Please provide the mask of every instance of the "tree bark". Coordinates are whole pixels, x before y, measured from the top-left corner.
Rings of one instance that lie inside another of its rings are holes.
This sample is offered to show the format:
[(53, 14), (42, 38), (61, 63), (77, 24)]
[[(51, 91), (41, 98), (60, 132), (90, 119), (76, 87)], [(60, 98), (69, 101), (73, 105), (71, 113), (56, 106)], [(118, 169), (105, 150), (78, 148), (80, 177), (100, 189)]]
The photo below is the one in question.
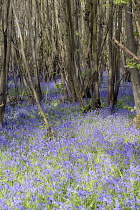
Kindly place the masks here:
[[(121, 80), (120, 79), (120, 49), (119, 49), (115, 47), (114, 48), (114, 62), (115, 74), (115, 78), (114, 93), (114, 105), (118, 104), (117, 103), (117, 101), (119, 90)], [(117, 5), (116, 8), (117, 6), (116, 11), (116, 27), (115, 36), (118, 41), (120, 41), (121, 30), (122, 26), (122, 5)]]
[[(127, 46), (130, 51), (136, 55), (137, 54), (136, 49), (136, 44), (134, 38), (133, 27), (132, 10), (132, 1), (131, 1), (126, 5), (125, 12), (126, 25), (125, 25), (127, 37)], [(136, 68), (130, 70), (131, 74), (131, 78), (132, 82), (133, 90), (134, 99), (136, 108), (136, 117), (138, 126), (140, 127), (140, 70), (139, 70)]]
[(28, 26), (29, 30), (29, 35), (31, 43), (32, 60), (33, 64), (34, 78), (34, 87), (36, 91), (37, 96), (39, 101), (41, 101), (42, 97), (42, 94), (39, 80), (38, 69), (38, 64), (37, 59), (38, 61), (37, 53), (37, 49), (38, 37), (37, 35), (38, 33), (36, 29), (36, 26), (38, 22), (38, 18), (35, 15), (34, 19), (35, 18), (36, 25), (34, 22), (35, 27), (34, 25), (34, 30), (35, 36), (34, 36), (32, 27), (33, 29), (32, 23), (33, 25), (32, 19), (32, 15), (33, 14), (36, 13), (35, 14), (37, 13), (36, 9), (33, 10), (31, 15), (31, 6), (33, 9), (33, 6), (35, 7), (34, 8), (38, 5), (32, 5), (30, 0), (27, 1), (27, 9), (29, 28)]
[[(93, 13), (93, 60), (94, 64), (93, 69), (93, 82), (94, 92), (94, 96), (93, 105), (95, 109), (98, 108), (102, 107), (101, 106), (99, 91), (99, 80), (98, 63), (98, 41), (97, 36), (98, 38), (97, 34), (98, 36), (97, 27), (98, 23), (97, 12), (97, 8), (98, 4), (97, 0), (93, 0), (93, 9), (92, 7)], [(92, 36), (91, 37), (92, 39)]]
[(8, 88), (8, 75), (9, 65), (11, 46), (11, 22), (12, 16), (11, 1), (9, 0), (5, 0), (3, 3), (3, 7), (2, 24), (2, 43), (3, 41), (2, 48), (2, 52), (3, 50), (2, 57), (2, 68), (0, 76), (0, 123), (1, 127), (3, 125), (5, 108), (7, 96)]
[(20, 38), (21, 46), (21, 52), (23, 59), (23, 60), (27, 74), (28, 74), (28, 76), (31, 86), (36, 102), (38, 106), (38, 108), (43, 118), (45, 124), (47, 128), (49, 127), (49, 123), (46, 117), (45, 113), (44, 113), (39, 101), (38, 96), (34, 87), (31, 76), (27, 62), (24, 50), (24, 44), (20, 28), (16, 13), (13, 1), (12, 3), (12, 7), (15, 19), (15, 21), (17, 25)]
[(115, 38), (111, 39), (113, 40), (115, 44), (116, 44), (128, 55), (132, 57), (139, 63), (140, 63), (140, 58), (133, 53), (132, 51), (128, 50), (128, 48), (127, 48), (123, 45), (117, 40)]
[(69, 87), (70, 90), (72, 95), (72, 99), (73, 101), (77, 101), (79, 102), (81, 107), (83, 106), (82, 94), (81, 94), (79, 81), (77, 76), (76, 73), (76, 68), (75, 63), (76, 65), (75, 58), (75, 46), (74, 33), (74, 29), (72, 17), (72, 11), (71, 2), (68, 0), (63, 0), (63, 14), (65, 19), (64, 22), (65, 32), (64, 34), (65, 38), (66, 56), (66, 62), (65, 69), (67, 76)]
[(114, 66), (114, 57), (113, 46), (112, 42), (113, 32), (113, 11), (114, 9), (113, 4), (113, 0), (110, 0), (109, 3), (110, 4), (109, 9), (109, 25), (108, 23), (109, 31), (109, 35), (108, 39), (109, 37), (108, 43), (109, 41), (109, 63), (108, 80), (108, 104), (112, 109), (114, 105), (114, 84), (115, 80), (114, 75), (115, 77)]

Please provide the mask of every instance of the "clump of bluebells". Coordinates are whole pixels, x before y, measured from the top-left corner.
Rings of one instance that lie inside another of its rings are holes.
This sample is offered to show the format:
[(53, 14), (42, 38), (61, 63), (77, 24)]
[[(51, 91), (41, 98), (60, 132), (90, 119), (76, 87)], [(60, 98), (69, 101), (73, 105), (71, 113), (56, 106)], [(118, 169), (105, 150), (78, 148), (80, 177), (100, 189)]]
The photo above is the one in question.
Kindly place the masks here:
[[(36, 106), (26, 106), (22, 107), (18, 106), (9, 110), (7, 106), (6, 121), (7, 123), (3, 131), (0, 131), (0, 142), (1, 148), (0, 155), (1, 159), (0, 164), (0, 209), (7, 210), (55, 210), (60, 209), (105, 210), (110, 210), (114, 209), (119, 210), (128, 210), (133, 209), (138, 210), (140, 207), (140, 191), (139, 176), (140, 166), (139, 162), (140, 146), (140, 130), (136, 129), (134, 125), (130, 125), (130, 111), (118, 106), (113, 114), (109, 108), (103, 108), (99, 111), (94, 111), (83, 114), (79, 112), (79, 105), (75, 103), (71, 104), (67, 103), (59, 103), (55, 94), (53, 99), (50, 104), (43, 103), (42, 105), (50, 120), (54, 131), (54, 138), (50, 141), (46, 134), (46, 130), (42, 123), (41, 119)], [(124, 95), (125, 89), (120, 93), (119, 100)]]

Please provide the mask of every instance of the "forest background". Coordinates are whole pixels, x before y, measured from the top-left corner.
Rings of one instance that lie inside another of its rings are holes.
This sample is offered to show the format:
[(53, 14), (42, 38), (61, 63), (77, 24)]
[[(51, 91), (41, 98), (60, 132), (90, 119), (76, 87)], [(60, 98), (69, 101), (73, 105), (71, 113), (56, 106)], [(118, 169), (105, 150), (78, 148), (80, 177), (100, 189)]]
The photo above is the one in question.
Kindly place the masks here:
[[(108, 104), (113, 110), (117, 103), (117, 99), (121, 80), (131, 80), (132, 84), (136, 111), (136, 116), (135, 120), (137, 124), (140, 124), (140, 54), (140, 0), (128, 0), (124, 1), (120, 0), (99, 1), (95, 0), (50, 0), (37, 0), (21, 1), (1, 0), (0, 5), (0, 12), (1, 16), (0, 27), (0, 61), (0, 124), (3, 125), (5, 108), (7, 101), (16, 102), (25, 99), (25, 94), (27, 100), (35, 100), (42, 116), (47, 127), (50, 126), (40, 104), (42, 98), (42, 94), (39, 80), (50, 81), (52, 78), (56, 80), (58, 76), (61, 78), (61, 84), (59, 84), (59, 88), (67, 101), (74, 101), (78, 102), (83, 110), (101, 108), (100, 92), (99, 88), (102, 81), (102, 74), (105, 70), (108, 74)], [(13, 75), (15, 87), (15, 97), (8, 98), (8, 79)], [(18, 78), (20, 78), (20, 87), (22, 87), (22, 93), (19, 94), (19, 89)]]
[[(0, 0), (0, 134), (0, 209), (7, 210), (37, 210), (75, 209), (90, 210), (136, 210), (140, 209), (140, 181), (139, 177), (140, 165), (140, 128), (140, 24), (140, 0), (134, 0), (54, 0)], [(132, 119), (136, 115), (134, 119), (137, 125), (133, 124)]]

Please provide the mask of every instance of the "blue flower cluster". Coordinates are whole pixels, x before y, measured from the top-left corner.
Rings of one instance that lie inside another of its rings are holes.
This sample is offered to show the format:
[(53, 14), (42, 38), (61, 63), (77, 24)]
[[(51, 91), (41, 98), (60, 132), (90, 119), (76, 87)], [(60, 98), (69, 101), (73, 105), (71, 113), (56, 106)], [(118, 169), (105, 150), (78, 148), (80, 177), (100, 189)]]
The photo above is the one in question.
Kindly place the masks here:
[[(136, 210), (140, 209), (140, 143), (140, 130), (136, 129), (134, 125), (130, 125), (130, 121), (129, 116), (132, 114), (126, 109), (119, 108), (111, 115), (109, 108), (102, 108), (99, 112), (94, 111), (89, 113), (83, 114), (79, 112), (79, 105), (75, 103), (71, 104), (67, 103), (59, 103), (55, 95), (53, 99), (49, 104), (42, 103), (42, 106), (49, 118), (53, 128), (54, 136), (50, 142), (46, 134), (46, 129), (42, 123), (41, 118), (37, 110), (36, 105), (30, 106), (17, 106), (6, 110), (6, 126), (0, 133), (0, 209), (5, 210), (56, 210), (63, 209), (68, 210), (72, 209), (89, 210), (113, 210)], [(123, 88), (120, 92), (119, 98), (121, 101), (124, 96), (124, 103), (128, 93), (128, 88)], [(102, 98), (106, 97), (105, 92), (102, 92)], [(131, 86), (129, 92), (131, 97)]]

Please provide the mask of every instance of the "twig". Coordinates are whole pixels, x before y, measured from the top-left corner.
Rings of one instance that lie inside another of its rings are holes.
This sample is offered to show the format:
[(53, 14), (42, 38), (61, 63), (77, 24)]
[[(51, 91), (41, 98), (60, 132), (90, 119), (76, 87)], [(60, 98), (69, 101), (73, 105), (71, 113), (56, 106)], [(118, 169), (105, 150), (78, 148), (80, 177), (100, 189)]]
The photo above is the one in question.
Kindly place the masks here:
[(137, 61), (140, 63), (140, 58), (138, 57), (129, 50), (123, 45), (114, 38), (111, 40), (113, 40), (115, 44), (116, 44), (125, 52), (131, 56)]

